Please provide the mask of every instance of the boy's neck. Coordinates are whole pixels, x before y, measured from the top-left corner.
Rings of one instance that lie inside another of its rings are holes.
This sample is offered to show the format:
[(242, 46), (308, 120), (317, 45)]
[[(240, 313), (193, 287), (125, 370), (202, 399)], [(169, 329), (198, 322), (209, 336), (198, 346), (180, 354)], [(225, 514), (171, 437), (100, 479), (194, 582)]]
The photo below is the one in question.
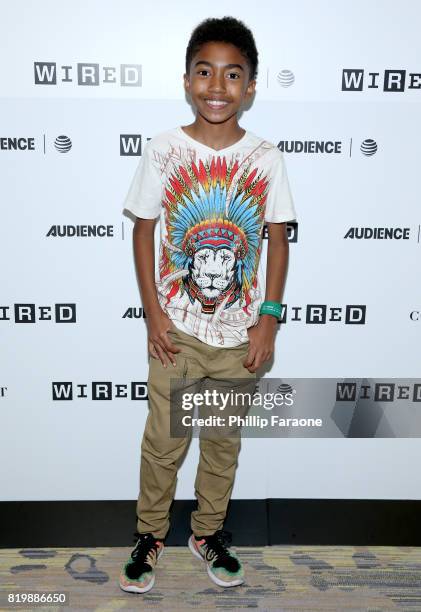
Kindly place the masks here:
[(218, 124), (213, 124), (206, 121), (198, 116), (193, 123), (182, 127), (185, 132), (194, 139), (211, 148), (216, 150), (220, 150), (228, 147), (240, 140), (247, 131), (240, 127), (236, 117), (234, 117), (235, 121), (228, 121)]

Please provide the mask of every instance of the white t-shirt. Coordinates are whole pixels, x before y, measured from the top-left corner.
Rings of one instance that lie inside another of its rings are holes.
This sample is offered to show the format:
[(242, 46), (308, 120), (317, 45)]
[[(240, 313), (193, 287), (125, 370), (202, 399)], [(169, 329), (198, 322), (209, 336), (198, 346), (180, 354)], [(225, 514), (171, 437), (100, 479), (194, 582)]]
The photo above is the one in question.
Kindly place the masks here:
[(214, 347), (233, 347), (248, 341), (247, 328), (256, 324), (259, 318), (259, 308), (265, 297), (265, 275), (261, 269), (260, 258), (264, 222), (283, 222), (295, 220), (296, 216), (282, 153), (276, 146), (248, 131), (235, 144), (220, 150), (213, 149), (193, 139), (180, 126), (159, 134), (146, 143), (123, 207), (141, 218), (152, 219), (160, 216), (160, 233), (159, 262), (155, 277), (159, 303), (177, 328)]

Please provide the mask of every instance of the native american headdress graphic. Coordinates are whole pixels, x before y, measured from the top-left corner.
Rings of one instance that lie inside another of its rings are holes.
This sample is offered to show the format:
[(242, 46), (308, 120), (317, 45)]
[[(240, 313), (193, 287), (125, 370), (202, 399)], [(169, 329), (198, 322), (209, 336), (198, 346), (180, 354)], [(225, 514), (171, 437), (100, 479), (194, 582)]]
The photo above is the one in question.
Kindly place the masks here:
[[(229, 307), (239, 299), (246, 311), (250, 300), (250, 288), (256, 285), (257, 268), (261, 249), (261, 238), (268, 181), (257, 169), (233, 159), (227, 164), (226, 158), (217, 156), (204, 163), (200, 159), (198, 166), (193, 162), (181, 164), (174, 168), (165, 190), (164, 204), (168, 235), (163, 247), (160, 269), (161, 280), (167, 287), (167, 305), (177, 293), (187, 291), (191, 302), (198, 298), (202, 303), (202, 311), (212, 313)], [(213, 300), (206, 300), (191, 279), (191, 263), (196, 253), (204, 247), (212, 249), (227, 248), (234, 254), (236, 262), (235, 277), (229, 287)]]

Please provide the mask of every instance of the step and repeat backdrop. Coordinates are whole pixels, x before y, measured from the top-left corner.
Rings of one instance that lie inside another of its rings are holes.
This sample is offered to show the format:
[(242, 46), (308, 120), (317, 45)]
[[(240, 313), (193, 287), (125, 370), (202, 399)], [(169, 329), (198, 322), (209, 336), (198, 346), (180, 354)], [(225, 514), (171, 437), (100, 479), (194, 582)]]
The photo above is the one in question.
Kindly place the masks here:
[[(301, 0), (293, 3), (270, 0), (254, 3), (216, 1), (208, 6), (187, 0), (181, 8), (169, 2), (75, 0), (70, 3), (1, 1), (2, 39), (0, 94), (0, 193), (1, 201), (0, 332), (1, 336), (0, 419), (1, 500), (133, 499), (137, 498), (140, 444), (147, 413), (147, 329), (135, 275), (132, 247), (133, 218), (122, 208), (146, 141), (165, 129), (190, 123), (194, 116), (183, 91), (184, 53), (191, 31), (201, 19), (228, 13), (243, 20), (254, 31), (260, 59), (256, 99), (239, 124), (276, 144), (283, 151), (298, 219), (289, 225), (290, 261), (282, 321), (276, 340), (275, 360), (262, 377), (289, 382), (304, 378), (318, 390), (323, 379), (348, 381), (352, 392), (332, 402), (326, 390), (306, 396), (306, 416), (322, 413), (333, 420), (323, 434), (296, 434), (292, 428), (279, 436), (244, 437), (233, 498), (262, 497), (420, 499), (420, 430), (410, 425), (420, 409), (421, 261), (420, 209), (421, 101), (421, 42), (418, 32), (421, 8), (418, 2), (340, 2)], [(193, 499), (199, 440), (195, 439), (180, 471), (176, 498)], [(268, 252), (265, 238), (262, 265)]]

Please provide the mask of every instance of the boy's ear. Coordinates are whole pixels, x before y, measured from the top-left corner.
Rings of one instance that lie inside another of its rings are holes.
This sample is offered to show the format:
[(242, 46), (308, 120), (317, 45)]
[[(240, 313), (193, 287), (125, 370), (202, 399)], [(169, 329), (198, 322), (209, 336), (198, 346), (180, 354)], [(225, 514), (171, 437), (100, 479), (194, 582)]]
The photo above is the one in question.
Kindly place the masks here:
[(189, 93), (190, 85), (188, 74), (185, 73), (183, 76), (184, 83), (184, 87), (186, 92)]
[(246, 97), (249, 98), (254, 94), (256, 86), (256, 80), (254, 79), (252, 80), (250, 80), (247, 86), (246, 93)]

